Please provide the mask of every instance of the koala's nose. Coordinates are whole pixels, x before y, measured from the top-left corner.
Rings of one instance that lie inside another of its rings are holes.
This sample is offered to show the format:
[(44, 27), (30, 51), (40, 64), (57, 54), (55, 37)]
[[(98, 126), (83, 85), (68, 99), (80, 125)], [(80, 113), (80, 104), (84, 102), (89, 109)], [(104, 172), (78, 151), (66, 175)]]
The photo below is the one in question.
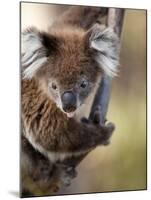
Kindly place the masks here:
[(74, 93), (70, 91), (67, 91), (63, 93), (61, 98), (63, 106), (63, 110), (66, 112), (71, 112), (75, 110), (76, 108), (76, 97)]

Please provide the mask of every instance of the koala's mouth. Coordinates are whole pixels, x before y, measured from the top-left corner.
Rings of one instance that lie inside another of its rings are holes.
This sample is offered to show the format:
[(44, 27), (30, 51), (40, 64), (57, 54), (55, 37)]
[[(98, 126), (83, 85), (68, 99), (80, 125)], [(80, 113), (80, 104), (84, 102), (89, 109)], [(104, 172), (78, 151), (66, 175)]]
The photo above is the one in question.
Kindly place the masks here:
[(62, 106), (57, 105), (58, 109), (59, 107), (61, 111), (69, 118), (73, 118), (75, 116), (77, 109), (75, 109), (71, 111), (72, 110), (68, 111), (63, 109)]
[(66, 91), (61, 95), (62, 109), (67, 116), (67, 117), (71, 118), (74, 117), (76, 109), (77, 109), (77, 98), (73, 91), (69, 90), (70, 91)]
[(76, 112), (75, 111), (73, 112), (68, 112), (70, 113), (65, 112), (68, 118), (70, 118), (74, 117)]

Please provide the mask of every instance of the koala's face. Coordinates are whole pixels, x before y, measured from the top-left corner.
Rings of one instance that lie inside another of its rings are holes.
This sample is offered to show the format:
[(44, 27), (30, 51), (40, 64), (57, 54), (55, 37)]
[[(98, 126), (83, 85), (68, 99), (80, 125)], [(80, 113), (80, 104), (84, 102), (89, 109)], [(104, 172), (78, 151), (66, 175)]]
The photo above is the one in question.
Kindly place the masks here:
[[(54, 78), (48, 78), (46, 85), (47, 89), (47, 91), (50, 96), (56, 104), (62, 111), (66, 113), (68, 117), (72, 117), (75, 113), (78, 108), (84, 103), (87, 97), (88, 97), (96, 83), (97, 73), (97, 69), (96, 72), (94, 70), (92, 76), (92, 72), (86, 71), (80, 71), (79, 73), (75, 73), (67, 74), (67, 77), (64, 77), (64, 81), (58, 77)], [(93, 75), (93, 79), (92, 77)]]
[(41, 82), (45, 82), (45, 86), (47, 93), (50, 97), (63, 112), (67, 114), (68, 117), (72, 117), (79, 108), (84, 103), (86, 99), (89, 95), (94, 87), (96, 83), (97, 77), (100, 74), (101, 70), (91, 55), (91, 51), (86, 47), (86, 43), (85, 38), (83, 33), (79, 34), (75, 33), (70, 33), (64, 37), (61, 35), (58, 36), (59, 40), (58, 43), (58, 47), (56, 51), (55, 55), (49, 57), (48, 62), (39, 72), (39, 77), (44, 77)]
[(69, 116), (72, 116), (77, 109), (83, 104), (85, 100), (89, 95), (93, 86), (94, 86), (94, 83), (90, 82), (92, 81), (87, 78), (89, 77), (83, 76), (79, 76), (75, 82), (70, 86), (72, 87), (65, 88), (56, 81), (58, 80), (50, 80), (48, 84), (48, 90), (50, 94), (50, 95), (53, 99), (58, 107)]
[(98, 75), (105, 73), (110, 76), (114, 76), (116, 72), (116, 68), (118, 63), (118, 41), (116, 36), (113, 31), (109, 29), (102, 31), (98, 25), (86, 32), (82, 30), (63, 30), (56, 32), (52, 34), (41, 33), (34, 29), (30, 29), (23, 33), (22, 55), (23, 77), (29, 79), (35, 77), (38, 79), (43, 87), (42, 87), (48, 95), (56, 104), (62, 111), (66, 113), (68, 117), (72, 117), (78, 108), (83, 104), (93, 88), (96, 84)]

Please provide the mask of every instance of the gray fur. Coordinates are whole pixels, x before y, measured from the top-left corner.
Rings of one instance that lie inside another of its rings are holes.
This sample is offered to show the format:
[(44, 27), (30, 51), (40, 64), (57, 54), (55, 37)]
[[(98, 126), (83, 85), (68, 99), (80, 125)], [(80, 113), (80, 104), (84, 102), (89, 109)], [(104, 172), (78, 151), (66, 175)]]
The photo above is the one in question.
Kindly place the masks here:
[(38, 69), (47, 62), (46, 51), (46, 49), (42, 43), (42, 39), (40, 35), (40, 34), (36, 28), (31, 28), (29, 29), (24, 31), (22, 34), (21, 55), (22, 53), (21, 61), (23, 73), (23, 78), (30, 79), (34, 76)]
[(101, 26), (96, 24), (96, 25), (92, 27), (92, 33), (90, 39), (90, 47), (97, 51), (95, 57), (95, 58), (97, 62), (103, 70), (108, 76), (113, 77), (117, 75), (117, 68), (119, 64), (119, 40), (117, 36), (111, 28), (107, 28), (103, 30), (101, 30)]

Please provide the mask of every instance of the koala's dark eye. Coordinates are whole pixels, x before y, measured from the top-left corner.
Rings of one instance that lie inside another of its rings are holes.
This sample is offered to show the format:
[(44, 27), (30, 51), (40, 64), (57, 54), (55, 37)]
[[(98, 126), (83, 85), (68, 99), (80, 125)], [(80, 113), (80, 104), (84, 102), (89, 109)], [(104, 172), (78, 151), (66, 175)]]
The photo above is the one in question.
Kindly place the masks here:
[(82, 81), (82, 83), (80, 85), (81, 88), (86, 88), (87, 84), (88, 84), (87, 81), (83, 80), (85, 81)]
[(85, 73), (82, 71), (81, 70), (80, 75), (83, 75)]
[(52, 89), (56, 90), (57, 88), (56, 84), (54, 83), (52, 83)]

